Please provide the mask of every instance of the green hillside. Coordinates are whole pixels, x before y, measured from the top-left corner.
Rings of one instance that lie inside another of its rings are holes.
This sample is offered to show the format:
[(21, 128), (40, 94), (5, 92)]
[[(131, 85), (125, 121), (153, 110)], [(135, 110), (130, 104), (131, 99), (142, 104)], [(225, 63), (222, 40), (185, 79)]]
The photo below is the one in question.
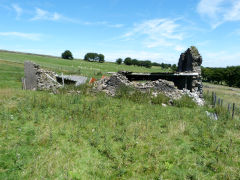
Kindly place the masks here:
[(100, 77), (107, 72), (122, 70), (141, 72), (155, 72), (163, 70), (156, 67), (150, 69), (131, 66), (119, 65), (112, 63), (92, 63), (79, 60), (68, 61), (56, 58), (5, 52), (0, 52), (0, 179), (202, 179), (240, 179), (240, 131), (239, 116), (234, 119), (221, 115), (218, 120), (213, 120), (207, 117), (205, 111), (215, 111), (206, 106), (193, 108), (170, 106), (164, 107), (157, 103), (151, 104), (145, 96), (131, 97), (109, 97), (102, 93), (91, 93), (88, 86), (79, 87), (80, 95), (66, 93), (67, 89), (56, 95), (40, 91), (21, 91), (21, 78), (23, 74), (23, 64), (25, 60), (30, 60), (47, 68), (60, 72), (80, 74), (89, 76)]

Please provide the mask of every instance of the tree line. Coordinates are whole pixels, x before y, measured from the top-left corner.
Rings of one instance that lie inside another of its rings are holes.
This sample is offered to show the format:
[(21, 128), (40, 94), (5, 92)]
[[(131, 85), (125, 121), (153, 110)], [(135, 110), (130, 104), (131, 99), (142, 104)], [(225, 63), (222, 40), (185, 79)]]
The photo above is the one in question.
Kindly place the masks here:
[[(98, 62), (102, 63), (105, 62), (105, 56), (103, 54), (93, 53), (88, 53), (84, 56), (84, 60), (87, 61), (94, 62)], [(61, 56), (63, 60), (64, 59), (72, 60), (74, 59), (72, 54), (71, 51), (67, 50), (63, 52)]]
[(128, 57), (123, 60), (122, 58), (118, 58), (116, 61), (116, 63), (120, 65), (120, 64), (124, 63), (126, 65), (132, 65), (139, 66), (143, 67), (150, 68), (153, 66), (158, 66), (164, 68), (162, 69), (166, 69), (170, 68), (174, 71), (178, 70), (177, 69), (177, 68), (176, 64), (171, 65), (171, 64), (160, 63), (152, 62), (149, 60), (141, 60), (133, 59), (129, 57)]
[[(124, 60), (120, 58), (119, 57), (116, 61), (117, 64), (121, 64), (123, 63), (126, 65), (131, 65), (143, 67), (150, 68), (153, 66), (158, 66), (163, 68), (164, 69), (172, 69), (172, 71), (176, 71), (177, 69), (177, 68), (176, 64), (170, 64), (160, 63), (152, 62), (149, 60), (141, 60), (133, 59), (129, 57), (128, 57), (124, 59)], [(90, 52), (90, 53), (85, 54), (84, 59), (85, 61), (94, 62), (98, 62), (102, 63), (105, 62), (105, 57), (103, 54), (93, 53)], [(63, 52), (61, 56), (63, 60), (64, 59), (72, 60), (74, 59), (72, 54), (71, 51), (67, 50)]]
[(202, 73), (203, 81), (212, 83), (221, 84), (225, 84), (231, 87), (240, 87), (240, 66), (229, 66), (225, 68), (215, 68), (205, 67), (207, 68), (202, 67)]

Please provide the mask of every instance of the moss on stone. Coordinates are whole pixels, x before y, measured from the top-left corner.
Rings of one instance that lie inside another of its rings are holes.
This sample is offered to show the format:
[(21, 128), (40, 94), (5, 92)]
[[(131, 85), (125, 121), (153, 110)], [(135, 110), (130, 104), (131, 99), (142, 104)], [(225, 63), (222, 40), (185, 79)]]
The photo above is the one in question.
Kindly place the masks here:
[(195, 46), (191, 46), (190, 48), (193, 55), (195, 56), (199, 56), (200, 55), (198, 50)]

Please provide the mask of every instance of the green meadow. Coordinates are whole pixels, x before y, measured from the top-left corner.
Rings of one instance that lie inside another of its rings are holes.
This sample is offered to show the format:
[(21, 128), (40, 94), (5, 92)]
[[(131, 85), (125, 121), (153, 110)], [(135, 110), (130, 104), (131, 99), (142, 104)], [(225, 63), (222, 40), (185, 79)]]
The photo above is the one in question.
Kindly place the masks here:
[[(22, 91), (21, 86), (21, 78), (24, 74), (23, 69), (24, 60), (30, 60), (48, 69), (69, 74), (77, 74), (99, 78), (107, 73), (122, 70), (138, 72), (151, 72), (168, 71), (158, 67), (146, 68), (132, 66), (118, 65), (111, 63), (95, 63), (78, 60), (69, 61), (56, 58), (5, 52), (0, 52), (0, 179), (157, 179), (185, 179), (198, 180), (220, 179), (224, 180), (240, 179), (240, 120), (238, 116), (233, 119), (224, 113), (220, 107), (213, 109), (207, 105), (203, 107), (183, 105), (162, 107), (161, 100), (150, 101), (149, 97), (139, 94), (134, 96), (124, 95), (113, 97), (109, 97), (102, 93), (93, 93), (89, 84), (78, 88), (80, 95), (66, 93), (70, 87), (61, 90), (59, 94), (53, 94), (49, 92), (37, 91)], [(219, 112), (219, 120), (213, 120), (208, 117), (204, 111)]]

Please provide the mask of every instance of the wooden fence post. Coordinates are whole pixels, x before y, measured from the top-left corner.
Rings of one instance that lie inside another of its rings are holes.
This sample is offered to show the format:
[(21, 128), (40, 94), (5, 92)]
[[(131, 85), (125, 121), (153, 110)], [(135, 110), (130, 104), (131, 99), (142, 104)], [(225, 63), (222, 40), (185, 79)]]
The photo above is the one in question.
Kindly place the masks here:
[(212, 106), (214, 103), (214, 92), (212, 92)]
[(214, 99), (214, 106), (215, 108), (216, 104), (217, 97), (215, 92)]
[(235, 103), (233, 103), (232, 114), (232, 120), (234, 118), (235, 108)]

